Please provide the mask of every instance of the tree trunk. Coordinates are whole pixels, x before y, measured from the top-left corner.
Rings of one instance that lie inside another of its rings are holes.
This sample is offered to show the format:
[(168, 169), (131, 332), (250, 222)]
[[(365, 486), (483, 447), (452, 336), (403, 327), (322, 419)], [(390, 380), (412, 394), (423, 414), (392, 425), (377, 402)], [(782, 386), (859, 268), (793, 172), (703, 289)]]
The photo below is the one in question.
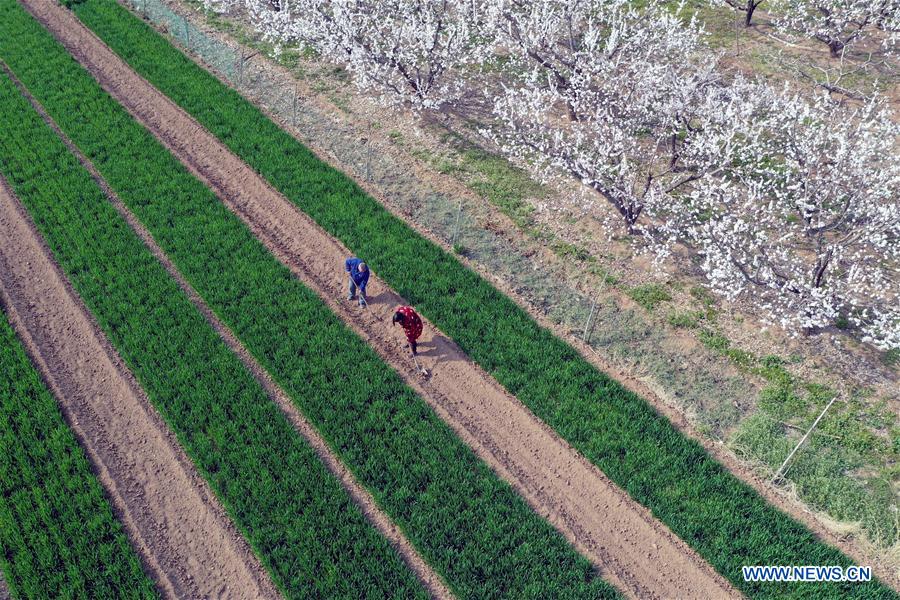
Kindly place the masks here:
[[(617, 198), (603, 190), (598, 184), (594, 183), (589, 186), (593, 189), (611, 204), (612, 204), (624, 219), (627, 229), (628, 235), (634, 235), (638, 232), (635, 227), (637, 221), (642, 211), (643, 206), (627, 205)], [(580, 178), (576, 172), (572, 171), (572, 173), (575, 177)]]
[(578, 116), (576, 112), (574, 107), (570, 101), (566, 101), (566, 105), (569, 119), (572, 122), (579, 122)]
[(837, 40), (829, 42), (830, 54), (832, 58), (839, 58), (844, 47), (843, 43)]
[(641, 209), (640, 207), (636, 208), (631, 206), (626, 206), (622, 212), (626, 222), (628, 235), (636, 235), (637, 231), (635, 225), (640, 215)]

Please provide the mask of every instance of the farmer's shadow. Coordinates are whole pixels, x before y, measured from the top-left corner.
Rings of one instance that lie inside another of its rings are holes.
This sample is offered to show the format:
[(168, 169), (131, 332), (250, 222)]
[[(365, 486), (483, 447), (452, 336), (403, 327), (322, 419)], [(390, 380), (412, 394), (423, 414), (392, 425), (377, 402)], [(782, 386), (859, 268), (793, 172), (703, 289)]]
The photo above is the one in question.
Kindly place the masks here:
[(379, 304), (386, 303), (391, 301), (393, 296), (390, 292), (383, 291), (376, 295), (367, 295), (366, 299), (369, 304)]
[(422, 342), (418, 344), (417, 355), (427, 357), (433, 359), (433, 367), (452, 359), (451, 344), (450, 340), (442, 335), (434, 335), (432, 339), (426, 342)]

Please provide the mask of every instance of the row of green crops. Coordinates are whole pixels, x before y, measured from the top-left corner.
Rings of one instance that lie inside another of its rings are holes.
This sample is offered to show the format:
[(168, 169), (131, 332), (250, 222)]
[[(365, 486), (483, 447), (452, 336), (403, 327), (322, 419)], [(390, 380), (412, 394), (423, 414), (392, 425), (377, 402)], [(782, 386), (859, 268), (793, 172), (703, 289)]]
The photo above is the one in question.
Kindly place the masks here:
[(130, 547), (127, 538), (73, 433), (64, 421), (55, 400), (30, 362), (4, 314), (0, 311), (0, 565), (13, 597), (156, 598), (153, 584), (143, 571), (134, 549)]
[[(100, 189), (48, 127), (39, 118), (5, 75), (0, 74), (0, 172), (9, 179), (63, 268), (94, 315), (238, 526), (286, 595), (293, 597), (355, 597), (364, 589), (373, 597), (425, 597), (424, 590), (386, 541), (365, 519), (362, 513), (237, 358), (230, 351), (104, 197)], [(103, 580), (119, 559), (105, 550), (86, 577)], [(111, 597), (116, 594), (79, 594), (77, 587), (62, 589), (62, 596)], [(45, 535), (61, 536), (64, 529), (45, 528)], [(25, 41), (19, 28), (10, 40)], [(46, 463), (52, 469), (66, 464), (58, 461)], [(29, 523), (25, 516), (16, 516), (15, 523)], [(71, 79), (60, 77), (60, 85), (72, 85)], [(58, 543), (78, 545), (73, 537)], [(85, 515), (87, 523), (98, 517)]]
[(380, 277), (412, 303), (512, 393), (702, 555), (722, 574), (748, 594), (761, 597), (895, 597), (893, 592), (876, 582), (866, 585), (781, 585), (744, 583), (740, 566), (754, 564), (850, 564), (848, 558), (815, 538), (806, 528), (772, 507), (710, 457), (701, 446), (688, 439), (640, 398), (595, 369), (569, 346), (544, 329), (495, 288), (383, 208), (343, 174), (329, 167), (242, 97), (188, 59), (152, 29), (112, 0), (88, 0), (74, 8), (76, 15), (129, 64), (193, 116), (330, 233), (371, 264)]
[(6, 3), (0, 15), (0, 38), (17, 41), (0, 42), (0, 55), (66, 132), (94, 163), (122, 200), (130, 207), (208, 304), (270, 372), (432, 566), (458, 595), (468, 598), (579, 597), (613, 597), (615, 593), (549, 523), (539, 517), (464, 444), (365, 342), (348, 329), (313, 292), (301, 284), (216, 197), (140, 126), (15, 3)]

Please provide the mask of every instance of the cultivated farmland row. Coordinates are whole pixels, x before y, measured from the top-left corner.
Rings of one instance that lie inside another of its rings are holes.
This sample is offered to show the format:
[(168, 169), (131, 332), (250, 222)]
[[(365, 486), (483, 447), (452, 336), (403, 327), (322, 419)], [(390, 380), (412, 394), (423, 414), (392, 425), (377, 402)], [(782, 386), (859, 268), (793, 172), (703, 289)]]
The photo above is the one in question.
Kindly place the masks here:
[[(16, 318), (19, 336), (28, 343), (29, 349), (91, 460), (130, 538), (162, 591), (169, 595), (204, 597), (218, 595), (222, 589), (242, 589), (259, 598), (276, 598), (274, 587), (242, 537), (236, 531), (168, 430), (93, 324), (56, 269), (26, 217), (0, 180), (0, 291), (9, 314)], [(50, 584), (46, 593), (57, 592), (64, 592)]]
[(414, 303), (468, 354), (550, 426), (692, 546), (743, 591), (759, 596), (860, 597), (893, 597), (893, 593), (877, 583), (869, 585), (787, 586), (746, 584), (740, 577), (741, 564), (849, 564), (848, 558), (814, 538), (803, 526), (776, 510), (710, 458), (698, 444), (688, 440), (641, 399), (596, 370), (567, 345), (536, 325), (521, 309), (442, 250), (422, 238), (360, 190), (351, 180), (327, 166), (250, 104), (179, 53), (169, 43), (113, 1), (89, 0), (75, 7), (75, 13), (136, 70), (188, 112), (314, 220), (358, 255), (377, 258), (379, 277), (403, 296)]
[[(612, 592), (550, 526), (540, 518), (467, 449), (365, 344), (346, 329), (315, 295), (298, 283), (209, 192), (138, 126), (17, 6), (11, 6), (3, 27), (20, 27), (18, 39), (33, 42), (0, 49), (12, 68), (78, 146), (89, 156), (125, 204), (133, 210), (200, 294), (277, 378), (348, 464), (450, 584), (468, 596), (524, 595), (603, 596)], [(356, 382), (344, 376), (345, 365), (353, 365)], [(341, 583), (365, 590), (360, 581)], [(338, 567), (332, 576), (339, 579), (346, 574)], [(83, 112), (72, 114), (71, 106), (84, 107)], [(40, 65), (29, 57), (40, 55)], [(255, 531), (245, 531), (253, 541)]]
[[(479, 370), (453, 343), (428, 326), (420, 359), (435, 370), (426, 385), (414, 373), (406, 379), (471, 447), (494, 467), (541, 513), (547, 515), (620, 588), (641, 598), (654, 595), (724, 597), (735, 594), (733, 589), (689, 549), (609, 481), (595, 467), (577, 455), (486, 374)], [(246, 221), (254, 233), (295, 275), (315, 289), (332, 310), (360, 334), (402, 375), (412, 363), (388, 332), (392, 308), (402, 300), (374, 277), (369, 286), (373, 299), (367, 311), (357, 311), (339, 300), (344, 290), (343, 278), (335, 277), (335, 266), (341, 263), (347, 252), (210, 135), (89, 35), (79, 35), (81, 25), (62, 11), (51, 11), (62, 16), (46, 23), (70, 50), (133, 115), (168, 146), (178, 158), (201, 174), (228, 206)], [(51, 10), (40, 15), (46, 20)]]
[(72, 431), (66, 424), (54, 399), (30, 361), (7, 319), (5, 305), (0, 313), (0, 548), (0, 561), (9, 590), (18, 597), (36, 597), (67, 594), (73, 597), (111, 597), (156, 598), (154, 584), (143, 571), (139, 560), (128, 540)]

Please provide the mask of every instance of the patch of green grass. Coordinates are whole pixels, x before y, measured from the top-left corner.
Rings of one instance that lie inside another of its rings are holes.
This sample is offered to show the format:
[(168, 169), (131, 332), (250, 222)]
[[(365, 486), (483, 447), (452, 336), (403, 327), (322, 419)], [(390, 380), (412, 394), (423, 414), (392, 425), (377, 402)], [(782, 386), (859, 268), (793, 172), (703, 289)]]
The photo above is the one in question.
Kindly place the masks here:
[(459, 171), (460, 169), (458, 165), (453, 161), (446, 159), (444, 159), (437, 162), (435, 166), (436, 170), (442, 174), (448, 175)]
[(803, 526), (772, 507), (712, 459), (703, 448), (683, 435), (640, 398), (599, 372), (569, 346), (532, 321), (525, 312), (446, 252), (418, 235), (358, 188), (353, 182), (328, 167), (239, 96), (215, 80), (116, 4), (90, 0), (76, 13), (123, 58), (202, 123), (318, 223), (358, 255), (377, 258), (379, 276), (456, 341), (465, 352), (555, 430), (660, 519), (746, 594), (759, 597), (854, 598), (889, 598), (895, 595), (880, 583), (809, 585), (750, 584), (742, 580), (740, 566), (748, 564), (849, 564), (849, 558), (815, 539)]
[(0, 550), (0, 561), (5, 581), (14, 598), (63, 597), (104, 598), (157, 598), (153, 582), (143, 571), (136, 552), (131, 546), (74, 434), (64, 421), (56, 401), (31, 363), (2, 311), (0, 311)]
[(701, 311), (685, 311), (683, 312), (677, 312), (669, 314), (667, 318), (668, 323), (674, 327), (679, 328), (695, 329), (705, 317), (705, 313)]
[(436, 166), (443, 173), (456, 173), (461, 175), (467, 186), (484, 198), (512, 220), (522, 229), (527, 229), (533, 226), (533, 216), (535, 209), (528, 199), (545, 197), (548, 192), (543, 186), (536, 182), (523, 170), (514, 166), (503, 157), (473, 146), (457, 135), (449, 132), (443, 136), (443, 141), (450, 144), (456, 153), (454, 157), (445, 159)]
[[(812, 435), (812, 441), (802, 448), (788, 474), (804, 501), (840, 519), (860, 522), (869, 539), (883, 547), (888, 547), (900, 538), (896, 522), (888, 518), (892, 506), (896, 506), (896, 495), (890, 491), (900, 475), (892, 471), (892, 466), (900, 457), (889, 436), (877, 435), (875, 431), (889, 429), (898, 418), (887, 409), (886, 403), (865, 403), (859, 393), (847, 400), (835, 403)], [(798, 380), (785, 369), (783, 358), (769, 355), (757, 361), (750, 370), (766, 378), (769, 384), (761, 393), (758, 404), (759, 411), (742, 423), (731, 445), (745, 457), (763, 462), (773, 469), (778, 468), (802, 432), (806, 432), (836, 392), (828, 386)], [(853, 475), (854, 471), (864, 468), (865, 476)]]
[[(860, 479), (847, 475), (862, 466), (860, 455), (842, 446), (843, 437), (829, 428), (824, 428), (813, 433), (788, 466), (787, 473), (802, 498), (815, 509), (824, 511), (840, 520), (858, 522), (873, 542), (886, 548), (898, 539), (897, 522), (891, 508), (897, 506), (897, 500), (890, 479), (880, 475)], [(728, 444), (738, 455), (764, 464), (771, 473), (778, 468), (811, 423), (807, 423), (787, 436), (783, 425), (765, 413), (761, 412), (746, 418)], [(822, 424), (827, 424), (830, 418), (827, 414)]]
[(350, 106), (346, 97), (336, 92), (328, 93), (328, 98), (334, 106), (346, 114), (352, 114), (352, 110)]
[(413, 157), (423, 161), (424, 162), (431, 163), (433, 158), (433, 154), (429, 151), (425, 149), (419, 148), (414, 148), (410, 150), (410, 153)]
[(894, 367), (900, 364), (900, 348), (894, 348), (883, 353), (881, 359), (884, 364), (890, 367)]
[(613, 286), (617, 285), (620, 281), (618, 277), (597, 262), (595, 258), (588, 267), (588, 273), (601, 279), (601, 282), (605, 285), (609, 285)]
[(625, 293), (646, 310), (651, 312), (660, 304), (664, 302), (670, 302), (672, 298), (665, 286), (658, 284), (645, 284), (628, 289)]
[(592, 258), (590, 254), (587, 250), (576, 245), (562, 240), (557, 239), (550, 243), (551, 250), (561, 258), (579, 261), (588, 261)]
[(772, 384), (763, 389), (758, 400), (758, 405), (765, 413), (781, 419), (792, 419), (800, 415), (806, 415), (808, 411), (808, 402), (796, 391), (792, 385)]
[(690, 290), (691, 296), (701, 302), (704, 306), (708, 307), (713, 305), (715, 300), (709, 290), (703, 287), (699, 286), (693, 286)]
[(776, 355), (769, 355), (762, 358), (755, 367), (752, 372), (761, 376), (771, 383), (792, 385), (794, 378), (784, 366), (784, 359)]
[(739, 366), (745, 368), (752, 367), (756, 361), (756, 357), (751, 353), (731, 346), (730, 340), (719, 332), (708, 328), (703, 328), (698, 333), (698, 339), (708, 348), (726, 357)]

